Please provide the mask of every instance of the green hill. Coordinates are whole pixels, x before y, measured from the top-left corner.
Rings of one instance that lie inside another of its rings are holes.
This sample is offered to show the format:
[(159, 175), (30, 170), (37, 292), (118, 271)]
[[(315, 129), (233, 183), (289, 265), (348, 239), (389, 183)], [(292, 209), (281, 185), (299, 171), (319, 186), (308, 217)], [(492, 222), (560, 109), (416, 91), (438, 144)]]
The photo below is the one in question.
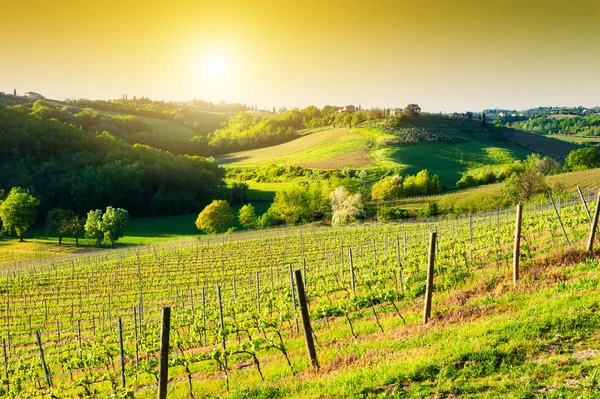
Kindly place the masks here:
[(245, 168), (262, 167), (272, 164), (284, 166), (293, 165), (317, 169), (336, 169), (351, 168), (373, 170), (392, 170), (403, 175), (414, 174), (423, 169), (439, 175), (443, 184), (452, 188), (464, 173), (473, 173), (482, 168), (493, 169), (505, 163), (526, 158), (532, 151), (508, 140), (503, 135), (490, 131), (482, 131), (479, 122), (467, 120), (463, 118), (424, 114), (412, 123), (405, 122), (400, 126), (392, 128), (384, 124), (364, 124), (357, 128), (343, 128), (331, 129), (305, 135), (287, 143), (271, 147), (228, 154), (218, 157), (217, 160), (228, 168)]

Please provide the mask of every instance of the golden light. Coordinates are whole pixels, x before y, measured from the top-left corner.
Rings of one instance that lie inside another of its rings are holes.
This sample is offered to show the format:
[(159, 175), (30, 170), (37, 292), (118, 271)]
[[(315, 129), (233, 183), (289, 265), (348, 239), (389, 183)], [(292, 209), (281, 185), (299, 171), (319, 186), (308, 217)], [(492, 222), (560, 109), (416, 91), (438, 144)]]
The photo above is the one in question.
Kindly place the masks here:
[(223, 75), (225, 71), (225, 65), (223, 59), (215, 57), (209, 57), (204, 62), (204, 73), (210, 77), (219, 77)]

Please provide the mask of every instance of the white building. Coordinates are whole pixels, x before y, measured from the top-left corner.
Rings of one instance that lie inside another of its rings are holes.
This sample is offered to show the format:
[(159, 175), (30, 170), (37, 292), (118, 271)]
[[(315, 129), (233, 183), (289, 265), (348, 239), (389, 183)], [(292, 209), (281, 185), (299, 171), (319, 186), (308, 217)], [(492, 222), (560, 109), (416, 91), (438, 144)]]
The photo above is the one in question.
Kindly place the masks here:
[(38, 100), (39, 99), (43, 99), (43, 97), (41, 94), (34, 92), (26, 92), (24, 95), (29, 98), (32, 99)]

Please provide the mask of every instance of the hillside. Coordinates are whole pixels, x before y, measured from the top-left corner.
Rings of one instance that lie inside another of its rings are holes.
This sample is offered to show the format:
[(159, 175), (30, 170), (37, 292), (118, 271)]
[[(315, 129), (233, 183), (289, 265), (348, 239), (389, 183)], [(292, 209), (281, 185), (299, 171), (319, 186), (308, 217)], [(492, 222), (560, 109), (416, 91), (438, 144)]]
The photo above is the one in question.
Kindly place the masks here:
[[(387, 128), (385, 124), (370, 124), (351, 129), (345, 128), (330, 129), (306, 135), (284, 144), (261, 149), (227, 154), (216, 159), (227, 168), (243, 168), (262, 167), (272, 164), (285, 166), (292, 165), (318, 169), (338, 169), (348, 168), (386, 171), (391, 170), (401, 174), (415, 174), (424, 168), (439, 175), (443, 184), (452, 188), (463, 174), (468, 172), (473, 173), (482, 168), (492, 169), (504, 163), (525, 158), (531, 151), (507, 140), (502, 136), (489, 131), (482, 131), (479, 122), (462, 118), (423, 114), (418, 120), (411, 123), (405, 122), (395, 130)], [(423, 134), (404, 139), (399, 134), (405, 131), (416, 131)]]
[[(511, 269), (514, 210), (449, 219), (441, 218), (427, 222), (363, 225), (335, 229), (312, 226), (172, 242), (13, 267), (6, 280), (7, 316), (0, 319), (0, 330), (10, 330), (8, 366), (11, 393), (16, 396), (41, 395), (46, 389), (32, 330), (41, 331), (46, 363), (52, 375), (53, 394), (66, 398), (107, 393), (145, 398), (156, 397), (161, 308), (171, 307), (168, 397), (176, 399), (196, 396), (233, 398), (417, 398), (446, 397), (489, 398), (502, 397), (595, 398), (599, 393), (600, 296), (599, 252), (589, 255), (580, 250), (590, 225), (577, 201), (562, 203), (562, 217), (569, 222), (570, 245), (565, 244), (548, 201), (540, 208), (524, 208), (520, 280), (513, 285)], [(305, 284), (320, 369), (310, 368), (290, 270), (298, 269)], [(429, 231), (438, 232), (431, 318), (423, 325), (423, 307)], [(122, 319), (126, 389), (110, 381), (120, 381), (118, 318)], [(43, 300), (39, 299), (40, 286), (44, 286)]]
[[(0, 189), (7, 193), (14, 187), (25, 188), (42, 202), (39, 211), (41, 221), (50, 209), (56, 207), (71, 209), (82, 215), (93, 209), (111, 206), (127, 209), (134, 215), (173, 215), (195, 212), (215, 197), (217, 188), (222, 184), (223, 171), (214, 162), (200, 157), (179, 156), (144, 145), (132, 144), (119, 139), (107, 132), (86, 131), (48, 116), (61, 110), (37, 101), (32, 108), (0, 106)], [(87, 113), (74, 115), (80, 120), (89, 120), (94, 114)], [(119, 122), (130, 123), (129, 119), (118, 119)], [(61, 115), (72, 114), (64, 111)]]

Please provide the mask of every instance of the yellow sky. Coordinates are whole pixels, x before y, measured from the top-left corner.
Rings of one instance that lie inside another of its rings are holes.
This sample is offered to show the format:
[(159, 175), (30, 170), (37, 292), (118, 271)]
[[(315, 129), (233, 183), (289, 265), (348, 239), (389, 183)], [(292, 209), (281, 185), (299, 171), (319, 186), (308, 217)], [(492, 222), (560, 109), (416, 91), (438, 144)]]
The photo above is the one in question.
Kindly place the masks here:
[(522, 108), (540, 105), (599, 105), (600, 97), (600, 1), (560, 0), (488, 1), (309, 1), (142, 1), (0, 0), (0, 91), (36, 91), (53, 98), (80, 97), (110, 99), (125, 94), (168, 100), (200, 99), (257, 104), (262, 107), (343, 104), (389, 107), (415, 102), (427, 111), (477, 110), (496, 107)]

